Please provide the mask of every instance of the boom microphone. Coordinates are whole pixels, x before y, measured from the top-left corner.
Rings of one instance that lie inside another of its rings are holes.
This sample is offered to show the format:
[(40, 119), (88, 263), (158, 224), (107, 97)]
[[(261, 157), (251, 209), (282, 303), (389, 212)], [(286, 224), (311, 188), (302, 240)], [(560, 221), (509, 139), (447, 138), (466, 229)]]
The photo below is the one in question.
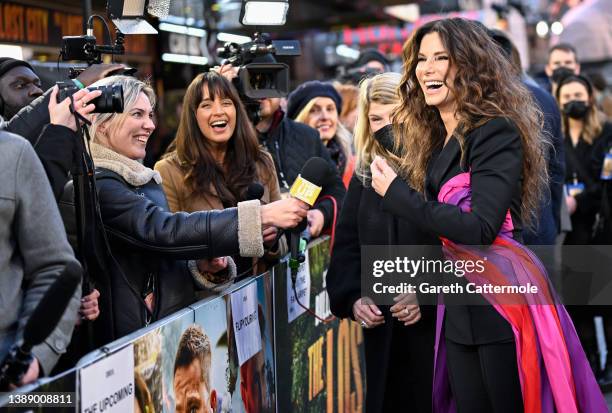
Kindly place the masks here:
[(10, 384), (17, 385), (27, 371), (32, 360), (31, 350), (35, 346), (43, 342), (51, 333), (57, 325), (65, 311), (81, 279), (83, 269), (77, 262), (69, 262), (58, 278), (47, 291), (29, 318), (25, 326), (22, 345), (12, 349), (0, 367), (0, 391), (9, 389)]

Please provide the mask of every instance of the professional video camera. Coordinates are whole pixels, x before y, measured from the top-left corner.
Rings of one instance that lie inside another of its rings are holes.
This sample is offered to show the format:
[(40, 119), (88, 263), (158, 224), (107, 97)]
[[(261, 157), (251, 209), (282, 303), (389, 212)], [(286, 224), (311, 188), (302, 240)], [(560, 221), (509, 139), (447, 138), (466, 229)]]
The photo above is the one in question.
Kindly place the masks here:
[(275, 56), (297, 56), (301, 54), (299, 42), (290, 40), (270, 40), (269, 35), (259, 32), (257, 28), (264, 26), (281, 26), (285, 25), (289, 5), (288, 0), (242, 0), (239, 22), (244, 26), (256, 28), (252, 41), (244, 44), (227, 43), (216, 51), (219, 57), (225, 59), (224, 64), (229, 63), (239, 68), (238, 75), (233, 81), (247, 110), (249, 117), (254, 124), (258, 123), (259, 117), (259, 99), (285, 97), (289, 92), (289, 66), (283, 63), (276, 62)]
[(251, 99), (259, 99), (273, 97), (285, 97), (289, 91), (289, 66), (283, 63), (276, 63), (273, 56), (297, 56), (301, 54), (299, 41), (289, 40), (279, 40), (271, 41), (266, 34), (255, 33), (253, 41), (242, 45), (235, 43), (226, 43), (223, 48), (219, 48), (217, 52), (219, 57), (226, 59), (226, 63), (230, 63), (234, 66), (240, 67), (238, 74), (239, 92), (244, 96)]

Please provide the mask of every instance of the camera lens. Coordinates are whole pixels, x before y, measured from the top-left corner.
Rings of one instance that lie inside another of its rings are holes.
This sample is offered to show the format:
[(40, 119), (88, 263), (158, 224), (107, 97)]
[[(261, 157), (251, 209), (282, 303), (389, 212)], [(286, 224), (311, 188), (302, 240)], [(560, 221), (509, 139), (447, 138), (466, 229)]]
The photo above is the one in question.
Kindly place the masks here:
[(91, 91), (99, 90), (103, 93), (99, 97), (91, 101), (95, 106), (94, 113), (122, 113), (124, 108), (123, 90), (121, 85), (111, 85), (107, 86), (91, 87), (87, 89)]
[(254, 74), (251, 78), (251, 89), (255, 90), (276, 89), (274, 74), (270, 73), (263, 72)]

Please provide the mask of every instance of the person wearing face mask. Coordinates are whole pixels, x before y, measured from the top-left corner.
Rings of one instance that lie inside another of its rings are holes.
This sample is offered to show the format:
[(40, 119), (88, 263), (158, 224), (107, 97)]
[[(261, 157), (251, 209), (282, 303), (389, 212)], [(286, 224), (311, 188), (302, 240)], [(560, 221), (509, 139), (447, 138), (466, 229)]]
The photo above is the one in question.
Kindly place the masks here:
[[(213, 289), (226, 283), (231, 277), (231, 273), (211, 274), (211, 258), (239, 254), (246, 257), (261, 257), (264, 252), (262, 233), (269, 227), (289, 228), (298, 224), (307, 215), (307, 205), (295, 199), (287, 199), (261, 205), (259, 200), (239, 202), (236, 208), (226, 208), (222, 210), (171, 213), (162, 188), (162, 178), (158, 172), (145, 167), (138, 161), (144, 158), (147, 141), (155, 128), (152, 118), (155, 95), (149, 86), (135, 78), (124, 76), (111, 76), (95, 83), (93, 86), (121, 85), (124, 93), (124, 112), (96, 114), (89, 129), (91, 137), (91, 155), (96, 167), (95, 175), (101, 221), (104, 225), (105, 251), (105, 268), (95, 274), (90, 274), (100, 293), (99, 301), (100, 315), (94, 324), (94, 337), (96, 344), (100, 346), (132, 332), (193, 303), (196, 290)], [(64, 219), (68, 228), (74, 228), (74, 213), (64, 208)], [(63, 201), (67, 206), (74, 202), (71, 189), (66, 188)]]
[(580, 74), (580, 65), (578, 61), (576, 49), (574, 46), (568, 43), (560, 43), (550, 48), (548, 55), (548, 61), (544, 71), (547, 77), (548, 82), (543, 87), (554, 95), (556, 94), (556, 89), (561, 79), (569, 75), (573, 74), (577, 75)]
[(349, 132), (339, 120), (339, 115), (342, 108), (342, 98), (332, 84), (314, 80), (303, 83), (288, 96), (287, 107), (287, 116), (311, 127), (318, 131), (321, 140), (326, 147), (333, 162), (346, 187), (354, 170), (354, 158), (350, 144), (352, 140)]
[[(586, 245), (594, 242), (605, 243), (606, 223), (595, 220), (600, 212), (599, 220), (604, 219), (607, 214), (604, 202), (608, 200), (607, 191), (603, 192), (608, 178), (604, 166), (606, 143), (612, 133), (612, 127), (609, 123), (601, 124), (597, 113), (592, 85), (588, 79), (580, 75), (570, 75), (559, 82), (556, 96), (562, 112), (562, 125), (565, 138), (564, 142), (566, 162), (566, 191), (565, 198), (572, 225), (572, 231), (568, 233), (565, 239), (565, 245)], [(600, 369), (598, 347), (596, 340), (593, 317), (604, 316), (604, 320), (609, 324), (610, 316), (608, 308), (603, 306), (573, 306), (569, 309), (594, 372), (602, 378), (606, 373)], [(573, 274), (568, 266), (568, 277), (577, 278), (580, 274)], [(597, 234), (599, 225), (603, 226), (599, 231), (598, 239), (592, 239), (593, 235)]]
[[(176, 212), (180, 211), (191, 212), (234, 207), (241, 201), (246, 200), (249, 186), (256, 182), (263, 186), (262, 203), (267, 204), (281, 199), (279, 186), (271, 157), (258, 143), (254, 128), (250, 122), (236, 90), (226, 78), (215, 72), (199, 74), (191, 83), (187, 89), (176, 137), (163, 159), (156, 163), (155, 168), (161, 175), (165, 194), (171, 211)], [(278, 228), (269, 227), (264, 230), (264, 244), (267, 251), (262, 260), (256, 260), (234, 256), (238, 276), (258, 274), (266, 270), (270, 263), (287, 252), (285, 236), (278, 237)], [(232, 266), (232, 259), (225, 258), (212, 260), (207, 271), (214, 273), (226, 270), (228, 263)]]
[(404, 46), (403, 76), (399, 86), (400, 104), (394, 119), (398, 126), (396, 138), (403, 146), (400, 166), (392, 167), (380, 156), (371, 163), (372, 187), (382, 198), (382, 210), (409, 222), (439, 239), (444, 260), (481, 261), (484, 269), (449, 275), (480, 285), (524, 287), (529, 283), (537, 284), (537, 294), (470, 293), (469, 289), (444, 293), (438, 308), (434, 373), (433, 408), (434, 412), (499, 413), (574, 411), (607, 412), (608, 408), (582, 350), (569, 316), (561, 304), (551, 300), (554, 296), (542, 264), (522, 243), (522, 229), (534, 220), (547, 179), (539, 109), (501, 49), (488, 35), (483, 24), (459, 18), (430, 21), (418, 28)]
[(566, 201), (572, 224), (572, 231), (565, 237), (565, 244), (574, 245), (585, 245), (590, 243), (593, 226), (597, 210), (600, 187), (598, 180), (593, 173), (592, 167), (593, 147), (603, 130), (595, 107), (592, 86), (588, 79), (580, 75), (570, 75), (559, 82), (556, 97), (562, 112), (562, 127), (565, 138), (564, 142), (566, 163)]
[(336, 239), (326, 280), (332, 314), (342, 318), (352, 318), (364, 327), (366, 367), (366, 409), (367, 413), (393, 411), (400, 406), (410, 406), (410, 412), (431, 412), (431, 388), (433, 369), (433, 347), (435, 314), (431, 306), (421, 308), (402, 300), (392, 306), (377, 306), (370, 297), (363, 297), (361, 291), (361, 247), (369, 245), (427, 245), (436, 241), (407, 220), (397, 220), (391, 215), (382, 211), (382, 199), (372, 188), (369, 167), (375, 156), (383, 156), (396, 166), (401, 161), (394, 153), (393, 127), (390, 116), (400, 100), (397, 91), (401, 75), (389, 72), (361, 81), (355, 132), (356, 168), (349, 186), (336, 231)]

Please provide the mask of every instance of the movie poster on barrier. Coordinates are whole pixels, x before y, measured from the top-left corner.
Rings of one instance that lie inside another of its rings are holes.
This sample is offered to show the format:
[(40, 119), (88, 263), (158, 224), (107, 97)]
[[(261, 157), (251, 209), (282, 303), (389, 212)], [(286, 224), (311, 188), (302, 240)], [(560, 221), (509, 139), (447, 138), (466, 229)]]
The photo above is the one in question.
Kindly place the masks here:
[[(306, 311), (290, 323), (287, 317), (288, 311), (286, 276), (287, 266), (283, 263), (274, 268), (275, 326), (277, 399), (277, 411), (282, 412), (323, 412), (328, 413), (361, 412), (365, 411), (365, 367), (363, 333), (359, 325), (349, 320), (335, 320), (324, 323), (318, 320)], [(330, 317), (329, 299), (325, 287), (325, 278), (330, 258), (329, 239), (321, 239), (310, 244), (308, 262), (311, 281), (309, 303), (302, 303), (312, 309), (320, 318), (325, 319)]]
[(94, 413), (131, 412), (134, 408), (134, 349), (132, 344), (80, 370), (80, 387), (81, 413)]
[[(234, 287), (223, 296), (195, 309), (195, 323), (205, 332), (211, 347), (210, 392), (214, 391), (216, 402), (213, 411), (217, 413), (225, 412), (240, 413), (272, 413), (276, 411), (276, 401), (274, 375), (272, 306), (272, 280), (270, 272)], [(237, 336), (234, 320), (244, 320), (245, 313), (252, 322), (248, 324), (257, 327), (256, 333), (251, 329), (242, 330)], [(239, 361), (238, 348), (246, 343), (252, 351), (245, 351), (245, 360)], [(244, 306), (238, 305), (246, 297), (249, 304)], [(241, 337), (242, 333), (254, 335), (250, 337)], [(248, 344), (257, 342), (256, 347)], [(253, 310), (258, 315), (253, 317)]]
[(175, 371), (175, 362), (177, 350), (182, 334), (193, 322), (193, 310), (185, 310), (180, 313), (175, 314), (162, 325), (148, 332), (134, 341), (134, 369), (135, 403), (134, 412), (176, 412)]

